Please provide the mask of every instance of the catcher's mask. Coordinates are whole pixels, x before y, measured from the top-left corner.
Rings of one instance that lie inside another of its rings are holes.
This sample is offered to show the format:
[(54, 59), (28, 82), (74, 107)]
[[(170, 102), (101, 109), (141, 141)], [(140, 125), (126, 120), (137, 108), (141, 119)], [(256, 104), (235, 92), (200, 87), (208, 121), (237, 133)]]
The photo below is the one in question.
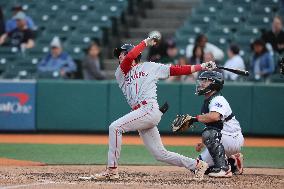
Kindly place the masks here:
[[(196, 92), (195, 94), (199, 95), (203, 95), (208, 93), (212, 91), (220, 91), (223, 87), (224, 81), (222, 73), (215, 71), (206, 71), (202, 73), (201, 73), (196, 82)], [(209, 85), (205, 86), (204, 87), (206, 81), (211, 81)]]
[[(120, 58), (119, 57), (121, 53), (121, 52), (125, 52), (125, 55), (131, 51), (134, 47), (134, 45), (130, 44), (125, 44), (120, 47), (114, 49), (114, 55), (116, 58)], [(135, 62), (139, 63), (138, 62), (140, 61), (141, 57), (141, 52), (135, 60)]]

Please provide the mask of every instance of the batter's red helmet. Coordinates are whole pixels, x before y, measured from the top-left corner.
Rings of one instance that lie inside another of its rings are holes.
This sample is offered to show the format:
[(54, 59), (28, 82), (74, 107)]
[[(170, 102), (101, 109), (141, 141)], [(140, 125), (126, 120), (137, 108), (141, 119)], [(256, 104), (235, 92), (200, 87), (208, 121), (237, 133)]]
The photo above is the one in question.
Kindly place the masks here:
[[(134, 45), (130, 44), (125, 44), (120, 47), (114, 49), (114, 56), (117, 58), (119, 58), (120, 53), (123, 51), (127, 52), (127, 53), (131, 51), (134, 47)], [(138, 57), (134, 60), (139, 61), (140, 61), (141, 57), (141, 52)]]

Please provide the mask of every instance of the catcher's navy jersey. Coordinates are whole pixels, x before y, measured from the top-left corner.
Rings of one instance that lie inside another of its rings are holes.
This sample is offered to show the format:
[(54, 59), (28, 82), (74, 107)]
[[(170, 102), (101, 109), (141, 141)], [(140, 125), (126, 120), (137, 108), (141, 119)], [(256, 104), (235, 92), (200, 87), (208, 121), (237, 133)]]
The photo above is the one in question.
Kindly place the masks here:
[(224, 120), (233, 113), (230, 106), (228, 102), (224, 97), (219, 95), (220, 96), (216, 96), (210, 101), (209, 105), (209, 109), (210, 113), (212, 111), (217, 112), (221, 114), (221, 119), (223, 122), (223, 127), (222, 131), (232, 133), (236, 132), (241, 131), (241, 128), (239, 123), (235, 116), (233, 116), (230, 120), (226, 121)]

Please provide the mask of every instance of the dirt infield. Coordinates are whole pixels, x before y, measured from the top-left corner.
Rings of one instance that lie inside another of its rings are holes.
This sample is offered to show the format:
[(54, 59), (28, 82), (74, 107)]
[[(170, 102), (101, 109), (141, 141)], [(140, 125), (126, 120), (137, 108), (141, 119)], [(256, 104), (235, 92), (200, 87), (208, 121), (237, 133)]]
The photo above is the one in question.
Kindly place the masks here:
[(171, 166), (120, 166), (120, 172), (121, 178), (116, 181), (80, 181), (77, 176), (84, 176), (98, 172), (104, 169), (104, 166), (40, 166), (34, 167), (29, 166), (27, 167), (1, 167), (0, 172), (0, 189), (16, 188), (25, 189), (27, 188), (32, 189), (50, 188), (54, 189), (77, 188), (90, 188), (113, 189), (131, 188), (140, 189), (145, 188), (166, 189), (173, 188), (177, 189), (186, 188), (241, 188), (239, 189), (248, 188), (284, 188), (284, 169), (255, 169), (249, 168), (245, 169), (244, 175), (234, 176), (231, 178), (227, 178), (215, 179), (207, 177), (202, 181), (194, 181), (192, 173), (183, 168)]
[(13, 159), (4, 158), (0, 158), (0, 166), (41, 166), (46, 165), (45, 163), (30, 161), (17, 160)]
[[(4, 158), (0, 158), (0, 189), (19, 188), (23, 189), (44, 188), (60, 189), (71, 188), (97, 188), (108, 189), (133, 188), (137, 189), (148, 188), (166, 189), (173, 188), (177, 189), (186, 188), (241, 188), (284, 188), (284, 169), (274, 169), (246, 168), (244, 175), (234, 176), (229, 179), (215, 179), (207, 177), (201, 182), (194, 181), (192, 173), (186, 169), (172, 166), (120, 166), (120, 172), (121, 178), (116, 181), (107, 181), (103, 182), (93, 181), (82, 181), (78, 180), (78, 176), (86, 176), (90, 174), (94, 174), (105, 169), (105, 166), (86, 165), (82, 166), (69, 166), (65, 165), (61, 166), (41, 166), (45, 165), (39, 162), (23, 161), (8, 159)], [(107, 144), (108, 140), (108, 136), (96, 135), (61, 135), (5, 134), (0, 134), (0, 143), (21, 143), (44, 144)], [(183, 137), (177, 137), (163, 136), (162, 139), (165, 145), (172, 145), (191, 146), (199, 142), (200, 138), (191, 136)], [(284, 139), (270, 139), (246, 138), (245, 146), (267, 146), (284, 147)], [(123, 136), (123, 144), (142, 144), (141, 139), (137, 136)]]

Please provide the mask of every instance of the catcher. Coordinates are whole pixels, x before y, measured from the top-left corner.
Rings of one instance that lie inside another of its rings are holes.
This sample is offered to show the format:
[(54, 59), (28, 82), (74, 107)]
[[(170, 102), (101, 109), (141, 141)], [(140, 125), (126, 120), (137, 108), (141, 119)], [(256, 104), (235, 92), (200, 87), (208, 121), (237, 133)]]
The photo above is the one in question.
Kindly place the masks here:
[[(244, 142), (244, 139), (242, 134), (240, 125), (232, 111), (228, 102), (221, 94), (220, 92), (223, 87), (224, 81), (221, 73), (214, 71), (206, 71), (201, 73), (197, 80), (196, 89), (196, 94), (205, 96), (204, 103), (201, 112), (202, 114), (194, 117), (187, 114), (185, 115), (178, 115), (172, 124), (172, 128), (173, 132), (183, 131), (192, 126), (193, 122), (200, 122), (205, 124), (206, 126), (202, 134), (202, 143), (198, 143), (195, 149), (199, 152), (206, 145), (206, 149), (199, 155), (199, 159), (207, 162), (210, 167), (206, 172), (210, 177), (232, 177), (232, 172), (235, 174), (243, 174), (243, 156), (240, 152)], [(227, 162), (226, 156), (229, 157)]]

